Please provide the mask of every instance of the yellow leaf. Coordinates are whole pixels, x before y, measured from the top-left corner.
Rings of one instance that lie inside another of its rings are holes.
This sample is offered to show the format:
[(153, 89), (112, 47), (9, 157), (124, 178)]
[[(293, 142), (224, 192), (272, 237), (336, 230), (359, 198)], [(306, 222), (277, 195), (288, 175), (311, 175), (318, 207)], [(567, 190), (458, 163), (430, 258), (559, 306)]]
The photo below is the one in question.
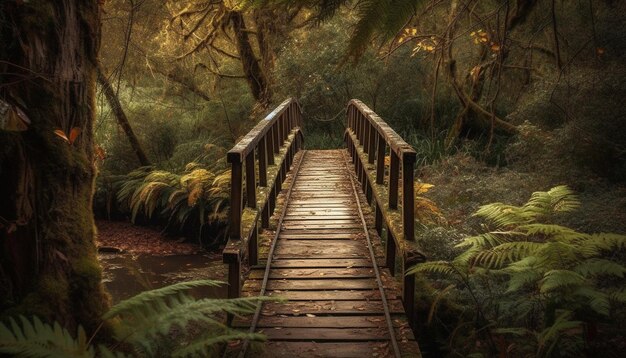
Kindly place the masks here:
[(58, 129), (56, 130), (54, 130), (54, 132), (57, 136), (61, 138), (69, 144), (70, 142), (68, 138), (64, 132), (62, 130)]
[(428, 192), (434, 185), (432, 184), (415, 182), (414, 184), (414, 188), (415, 194), (416, 195), (422, 194)]
[(480, 66), (476, 65), (470, 72), (470, 74), (474, 82), (475, 82), (479, 79), (480, 73)]
[(73, 127), (70, 132), (69, 139), (69, 144), (73, 144), (76, 140), (79, 135), (80, 135), (81, 131), (82, 130), (78, 127)]
[(414, 37), (417, 33), (417, 29), (413, 28), (411, 31), (411, 33)]

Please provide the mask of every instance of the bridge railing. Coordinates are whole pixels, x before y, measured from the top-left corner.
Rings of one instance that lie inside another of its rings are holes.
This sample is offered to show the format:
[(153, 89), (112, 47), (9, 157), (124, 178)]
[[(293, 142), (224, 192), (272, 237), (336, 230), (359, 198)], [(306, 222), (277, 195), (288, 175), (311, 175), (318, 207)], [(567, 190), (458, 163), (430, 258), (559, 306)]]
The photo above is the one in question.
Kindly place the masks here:
[(302, 109), (295, 99), (287, 99), (262, 120), (227, 153), (227, 160), (231, 165), (231, 181), (229, 227), (229, 240), (223, 251), (223, 261), (228, 264), (229, 299), (239, 297), (241, 293), (242, 263), (247, 262), (251, 265), (256, 265), (258, 261), (258, 223), (260, 218), (262, 228), (269, 228), (269, 220), (276, 206), (276, 199), (281, 190), (283, 182), (297, 152), (302, 148), (303, 138), (301, 129), (302, 119)]
[[(413, 245), (415, 240), (414, 227), (414, 202), (415, 198), (414, 185), (414, 173), (416, 158), (416, 151), (407, 143), (382, 119), (373, 111), (359, 100), (353, 99), (347, 105), (347, 127), (345, 137), (347, 147), (353, 162), (358, 179), (362, 186), (369, 204), (375, 203), (375, 228), (381, 236), (384, 223), (387, 234), (385, 257), (386, 264), (390, 269), (391, 273), (395, 274), (397, 251), (400, 255), (400, 266), (403, 273), (410, 267), (426, 258)], [(402, 298), (406, 313), (410, 318), (414, 318), (415, 290), (415, 275), (403, 275)]]

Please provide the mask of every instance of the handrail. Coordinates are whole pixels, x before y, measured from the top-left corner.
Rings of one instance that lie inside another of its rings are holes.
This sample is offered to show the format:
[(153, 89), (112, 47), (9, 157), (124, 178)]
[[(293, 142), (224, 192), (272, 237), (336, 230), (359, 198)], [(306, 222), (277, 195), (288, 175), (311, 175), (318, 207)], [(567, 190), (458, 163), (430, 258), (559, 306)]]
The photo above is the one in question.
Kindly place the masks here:
[(295, 99), (288, 98), (262, 120), (227, 153), (227, 160), (231, 165), (231, 181), (229, 227), (229, 239), (223, 251), (223, 261), (229, 265), (228, 276), (229, 287), (228, 298), (240, 297), (241, 287), (242, 262), (248, 261), (249, 265), (256, 265), (258, 261), (258, 222), (260, 217), (262, 228), (269, 228), (269, 219), (276, 207), (276, 199), (297, 152), (303, 147), (303, 137), (301, 129), (302, 119), (301, 107)]
[[(347, 105), (347, 126), (345, 136), (346, 144), (357, 174), (357, 178), (361, 184), (369, 205), (375, 202), (375, 228), (381, 235), (384, 221), (387, 234), (385, 260), (392, 274), (395, 274), (396, 258), (396, 250), (400, 250), (402, 273), (417, 262), (425, 260), (424, 255), (416, 249), (414, 229), (414, 170), (416, 158), (416, 151), (407, 143), (381, 118), (373, 111), (359, 100), (353, 99)], [(415, 313), (414, 307), (415, 275), (405, 275), (403, 279), (403, 304), (411, 323)], [(388, 169), (384, 159), (389, 152), (390, 161)]]

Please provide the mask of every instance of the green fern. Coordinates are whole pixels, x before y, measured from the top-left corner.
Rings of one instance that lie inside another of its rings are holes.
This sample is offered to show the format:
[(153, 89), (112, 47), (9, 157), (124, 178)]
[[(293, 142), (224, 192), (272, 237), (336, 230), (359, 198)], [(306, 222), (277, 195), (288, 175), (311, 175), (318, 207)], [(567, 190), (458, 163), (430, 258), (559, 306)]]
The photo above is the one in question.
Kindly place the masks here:
[[(572, 318), (584, 317), (588, 320), (608, 320), (617, 311), (624, 312), (626, 292), (623, 288), (626, 267), (620, 258), (626, 248), (626, 235), (605, 233), (589, 234), (549, 222), (555, 215), (562, 215), (578, 208), (580, 204), (575, 194), (565, 186), (558, 186), (547, 191), (534, 193), (526, 204), (519, 206), (495, 203), (482, 206), (474, 215), (483, 219), (493, 230), (466, 238), (455, 247), (465, 250), (452, 261), (425, 262), (412, 268), (407, 272), (432, 275), (446, 284), (452, 280), (458, 289), (439, 290), (440, 294), (447, 294), (449, 299), (462, 300), (454, 305), (473, 305), (478, 314), (471, 316), (473, 326), (479, 327), (481, 334), (510, 336), (508, 339), (528, 339), (528, 332), (534, 332), (534, 352), (528, 351), (528, 345), (519, 348), (518, 355), (549, 356), (557, 350), (562, 354), (579, 355), (582, 348), (582, 328), (584, 322)], [(554, 323), (549, 319), (556, 312)]]
[[(256, 297), (233, 299), (196, 299), (185, 292), (190, 289), (203, 286), (215, 286), (223, 283), (210, 280), (202, 280), (180, 283), (150, 291), (143, 292), (116, 305), (102, 317), (107, 320), (115, 319), (114, 331), (117, 341), (133, 345), (137, 351), (143, 352), (148, 356), (155, 356), (160, 342), (176, 327), (184, 331), (190, 323), (200, 323), (205, 325), (208, 333), (176, 350), (171, 354), (178, 357), (204, 355), (215, 344), (241, 339), (248, 339), (258, 341), (265, 340), (262, 334), (251, 334), (234, 330), (224, 325), (215, 315), (225, 312), (238, 316), (253, 313), (260, 302), (279, 300), (271, 297)], [(90, 345), (84, 331), (80, 326), (75, 337), (57, 323), (51, 325), (44, 323), (35, 316), (32, 323), (20, 315), (20, 324), (11, 318), (8, 326), (0, 322), (0, 353), (28, 357), (124, 357), (123, 353), (112, 351), (102, 346), (95, 347)]]
[(117, 315), (121, 315), (130, 312), (132, 312), (142, 307), (149, 303), (180, 293), (180, 292), (194, 288), (206, 286), (215, 287), (222, 285), (224, 282), (212, 280), (198, 280), (196, 281), (191, 281), (178, 283), (161, 288), (142, 292), (131, 298), (120, 302), (111, 308), (103, 317), (105, 319), (110, 319)]
[(9, 326), (0, 322), (0, 353), (24, 357), (95, 357), (95, 349), (88, 346), (85, 331), (79, 326), (76, 339), (64, 328), (55, 322), (53, 326), (41, 321), (38, 317), (33, 317), (33, 323), (23, 316), (19, 316), (20, 325), (12, 318), (9, 319)]

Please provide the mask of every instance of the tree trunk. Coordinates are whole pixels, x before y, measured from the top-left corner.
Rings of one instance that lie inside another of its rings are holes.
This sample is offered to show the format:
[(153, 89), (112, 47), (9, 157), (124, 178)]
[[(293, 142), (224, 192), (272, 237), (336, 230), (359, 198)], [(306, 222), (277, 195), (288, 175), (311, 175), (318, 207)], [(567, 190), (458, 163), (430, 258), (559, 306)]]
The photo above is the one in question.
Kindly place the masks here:
[(122, 128), (126, 135), (133, 150), (142, 166), (150, 166), (151, 164), (144, 151), (130, 124), (117, 95), (113, 89), (107, 78), (104, 74), (101, 67), (98, 65), (97, 72), (97, 79), (102, 88), (102, 90), (116, 118), (118, 123)]
[(271, 100), (271, 93), (268, 81), (253, 50), (242, 13), (238, 11), (231, 11), (229, 15), (233, 30), (235, 34), (237, 48), (243, 68), (243, 72), (254, 97), (263, 107), (267, 106)]
[[(0, 285), (0, 319), (15, 314), (37, 315), (47, 320), (55, 320), (71, 329), (80, 324), (92, 333), (101, 321), (100, 317), (107, 309), (109, 299), (101, 283), (101, 268), (97, 260), (92, 202), (95, 174), (92, 131), (95, 108), (95, 89), (97, 58), (100, 38), (100, 15), (98, 2), (91, 0), (61, 0), (0, 1), (0, 98), (23, 111), (30, 120), (29, 129), (21, 132), (0, 131)], [(80, 134), (74, 139), (69, 133), (73, 130)], [(69, 140), (65, 139), (56, 131), (63, 131)]]

